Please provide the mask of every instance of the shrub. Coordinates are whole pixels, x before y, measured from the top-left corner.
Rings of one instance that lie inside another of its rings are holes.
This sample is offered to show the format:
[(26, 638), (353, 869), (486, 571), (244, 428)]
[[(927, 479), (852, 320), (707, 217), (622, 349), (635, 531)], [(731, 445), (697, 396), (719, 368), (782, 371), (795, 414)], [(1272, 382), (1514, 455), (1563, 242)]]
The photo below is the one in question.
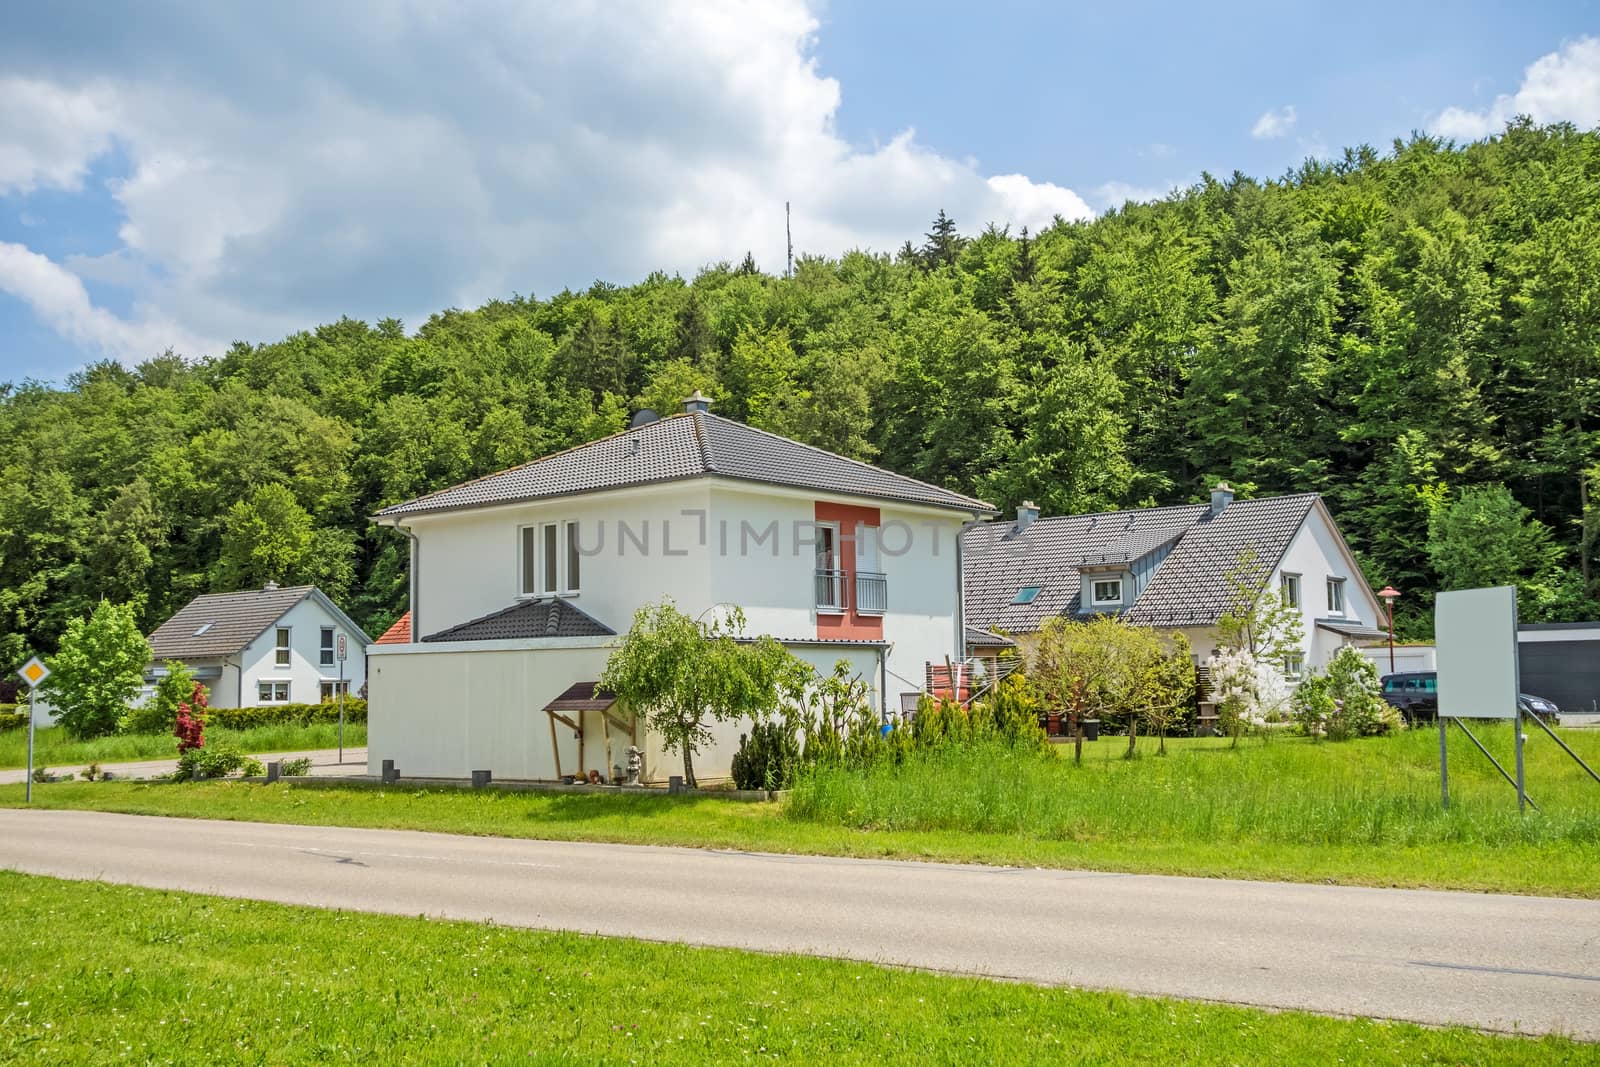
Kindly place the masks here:
[(235, 772), (242, 772), (245, 776), (264, 774), (264, 768), (260, 762), (229, 742), (220, 742), (209, 746), (189, 749), (180, 756), (177, 770), (173, 776), (176, 780), (187, 780), (198, 776), (210, 779), (226, 777)]
[(735, 787), (739, 789), (784, 789), (792, 784), (800, 759), (800, 747), (795, 731), (790, 723), (779, 719), (755, 723), (749, 733), (741, 736), (740, 746), (733, 759), (731, 772)]
[(281, 762), (280, 771), (282, 775), (294, 777), (308, 774), (312, 766), (312, 759), (308, 757), (300, 757)]
[(177, 745), (180, 756), (187, 751), (205, 747), (204, 729), (207, 722), (208, 712), (205, 687), (195, 681), (188, 698), (178, 703), (172, 734), (177, 738)]
[(15, 706), (5, 705), (0, 705), (0, 733), (6, 732), (17, 729), (25, 729), (28, 721), (28, 712), (12, 710)]
[(1337, 741), (1354, 737), (1383, 735), (1400, 730), (1404, 724), (1398, 711), (1382, 699), (1376, 667), (1352, 648), (1339, 649), (1324, 673), (1313, 675), (1302, 682), (1295, 694), (1293, 704), (1295, 720), (1302, 734)]
[(118, 734), (169, 734), (173, 729), (180, 703), (191, 698), (196, 684), (192, 673), (181, 661), (167, 660), (164, 664), (166, 673), (157, 681), (152, 699), (137, 707), (131, 708), (119, 718), (117, 729)]
[[(244, 730), (256, 727), (285, 725), (302, 726), (314, 723), (338, 723), (339, 715), (337, 703), (277, 704), (257, 707), (235, 708), (209, 708), (207, 722), (209, 726), (231, 730)], [(367, 705), (364, 701), (347, 697), (344, 703), (346, 723), (365, 723), (367, 719)]]

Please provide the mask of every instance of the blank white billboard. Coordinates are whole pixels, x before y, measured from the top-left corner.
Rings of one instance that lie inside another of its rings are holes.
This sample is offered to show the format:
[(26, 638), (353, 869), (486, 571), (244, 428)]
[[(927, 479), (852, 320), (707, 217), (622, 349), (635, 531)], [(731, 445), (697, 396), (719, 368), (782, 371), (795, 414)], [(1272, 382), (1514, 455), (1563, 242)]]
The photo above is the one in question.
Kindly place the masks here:
[(1497, 587), (1439, 593), (1436, 598), (1435, 616), (1438, 704), (1440, 716), (1471, 718), (1515, 718), (1519, 683), (1516, 586)]

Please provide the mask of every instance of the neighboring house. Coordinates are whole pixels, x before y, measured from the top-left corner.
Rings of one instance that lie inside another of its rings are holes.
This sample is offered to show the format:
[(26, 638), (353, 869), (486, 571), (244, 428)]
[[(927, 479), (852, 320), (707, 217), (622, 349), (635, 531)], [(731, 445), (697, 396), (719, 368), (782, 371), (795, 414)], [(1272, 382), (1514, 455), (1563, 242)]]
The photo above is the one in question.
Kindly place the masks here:
[(1047, 518), (1030, 505), (1019, 507), (1016, 520), (974, 526), (962, 537), (967, 624), (1009, 635), (1027, 651), (1047, 618), (1082, 618), (1113, 613), (1135, 624), (1185, 633), (1199, 662), (1215, 649), (1215, 624), (1230, 608), (1237, 579), (1255, 588), (1276, 590), (1302, 611), (1304, 640), (1290, 673), (1324, 666), (1339, 647), (1385, 637), (1380, 606), (1323, 501), (1317, 494), (1238, 500), (1222, 485), (1202, 504)]
[(335, 699), (340, 684), (341, 668), (336, 656), (338, 637), (346, 637), (347, 657), (341, 672), (346, 693), (357, 695), (366, 681), (366, 647), (371, 639), (326, 596), (313, 586), (281, 588), (270, 582), (263, 589), (198, 596), (149, 635), (154, 660), (146, 676), (147, 695), (168, 659), (182, 661), (210, 691), (209, 704), (218, 707), (246, 707), (286, 703), (314, 703)]
[[(512, 779), (547, 779), (562, 771), (614, 773), (603, 761), (607, 742), (644, 749), (646, 778), (658, 781), (678, 765), (651, 737), (616, 734), (616, 716), (598, 709), (551, 705), (573, 686), (598, 680), (609, 655), (640, 607), (670, 597), (681, 611), (698, 618), (731, 604), (744, 610), (747, 635), (772, 635), (821, 672), (843, 658), (867, 684), (875, 708), (897, 711), (902, 695), (921, 691), (926, 664), (962, 656), (958, 538), (963, 524), (994, 512), (986, 503), (713, 415), (697, 393), (679, 414), (658, 420), (645, 415), (628, 431), (382, 510), (374, 521), (402, 528), (411, 538), (409, 641), (371, 646), (369, 752), (373, 774), (387, 758), (405, 775), (463, 776), (478, 768)], [(729, 724), (696, 759), (697, 774), (711, 779), (727, 773), (742, 725)]]

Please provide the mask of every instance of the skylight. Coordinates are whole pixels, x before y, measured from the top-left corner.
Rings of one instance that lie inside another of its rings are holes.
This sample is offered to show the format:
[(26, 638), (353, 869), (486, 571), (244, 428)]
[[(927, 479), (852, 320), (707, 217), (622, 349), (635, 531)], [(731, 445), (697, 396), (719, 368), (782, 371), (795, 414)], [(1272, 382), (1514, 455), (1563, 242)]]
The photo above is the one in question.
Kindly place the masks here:
[(197, 637), (203, 635), (213, 627), (214, 621), (212, 622), (207, 622), (194, 631), (192, 636)]
[(1043, 589), (1039, 586), (1024, 586), (1018, 592), (1012, 603), (1022, 605), (1032, 603)]

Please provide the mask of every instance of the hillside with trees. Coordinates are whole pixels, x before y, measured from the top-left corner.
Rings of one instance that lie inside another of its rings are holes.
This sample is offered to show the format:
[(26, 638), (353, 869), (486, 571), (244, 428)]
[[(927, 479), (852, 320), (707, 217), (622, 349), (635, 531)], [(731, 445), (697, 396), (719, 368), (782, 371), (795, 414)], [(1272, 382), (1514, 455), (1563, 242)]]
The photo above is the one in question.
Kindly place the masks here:
[(1047, 514), (1197, 500), (1220, 478), (1249, 496), (1312, 490), (1325, 494), (1374, 584), (1400, 587), (1402, 630), (1427, 634), (1432, 590), (1488, 582), (1518, 582), (1529, 619), (1567, 620), (1600, 615), (1600, 559), (1600, 135), (1521, 122), (1491, 141), (1461, 147), (1418, 136), (1383, 153), (1364, 147), (1272, 180), (1208, 177), (1168, 198), (1030, 234), (991, 227), (964, 236), (942, 213), (925, 237), (891, 253), (799, 258), (789, 279), (746, 257), (685, 279), (657, 273), (627, 288), (610, 284), (438, 313), (411, 336), (398, 321), (345, 321), (197, 361), (161, 354), (131, 370), (110, 362), (89, 366), (58, 387), (28, 381), (0, 386), (0, 661), (53, 650), (67, 623), (103, 598), (132, 603), (146, 631), (196, 593), (278, 582), (316, 582), (376, 633), (404, 609), (405, 539), (366, 520), (378, 507), (622, 429), (636, 407), (672, 411), (696, 387), (717, 399), (716, 412), (1009, 506), (1032, 497)]

